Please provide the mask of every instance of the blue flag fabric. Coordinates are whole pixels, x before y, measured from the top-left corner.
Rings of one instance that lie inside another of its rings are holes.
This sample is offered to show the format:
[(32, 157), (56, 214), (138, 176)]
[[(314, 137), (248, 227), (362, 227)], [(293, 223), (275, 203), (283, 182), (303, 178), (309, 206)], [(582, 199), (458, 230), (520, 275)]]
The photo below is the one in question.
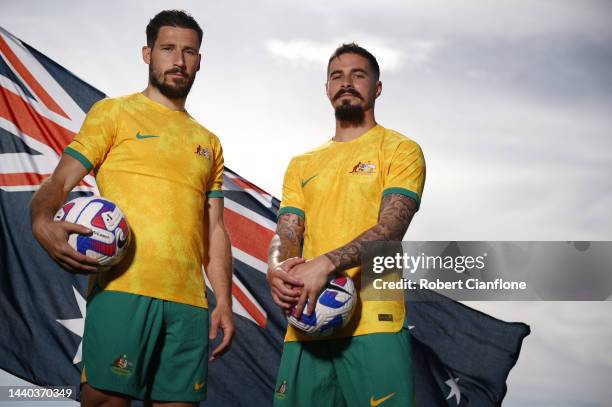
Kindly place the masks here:
[(499, 320), (428, 290), (411, 291), (411, 300), (406, 302), (408, 322), (412, 340), (416, 400), (419, 407), (439, 406), (480, 407), (501, 405), (507, 390), (506, 383), (507, 376), (518, 359), (523, 340), (530, 332), (530, 327), (522, 323), (510, 323)]
[[(53, 171), (64, 148), (78, 130), (86, 113), (94, 102), (105, 96), (47, 57), (0, 28), (0, 368), (32, 383), (43, 386), (58, 385), (78, 386), (80, 379), (81, 343), (86, 312), (86, 277), (66, 272), (54, 263), (33, 238), (30, 227), (28, 203), (41, 181)], [(286, 320), (271, 299), (266, 279), (266, 248), (274, 232), (279, 201), (226, 167), (224, 175), (225, 219), (232, 243), (234, 270), (232, 289), (237, 331), (231, 351), (210, 365), (207, 406), (268, 406), (272, 403)], [(502, 322), (454, 302), (437, 300), (407, 303), (412, 335), (417, 406), (495, 406), (500, 404), (506, 391), (505, 381), (519, 354), (522, 340), (529, 332), (528, 326)], [(98, 193), (94, 178), (89, 174), (71, 195)], [(211, 307), (214, 307), (214, 295), (208, 290)]]

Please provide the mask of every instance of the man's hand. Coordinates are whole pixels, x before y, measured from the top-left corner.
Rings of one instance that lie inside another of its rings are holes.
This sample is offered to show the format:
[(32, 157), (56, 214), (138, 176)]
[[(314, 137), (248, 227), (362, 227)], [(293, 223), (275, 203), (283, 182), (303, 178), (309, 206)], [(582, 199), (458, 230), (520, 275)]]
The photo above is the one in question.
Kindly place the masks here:
[(295, 309), (292, 314), (296, 318), (300, 318), (307, 301), (306, 315), (311, 315), (314, 311), (318, 297), (328, 282), (331, 275), (336, 269), (330, 259), (324, 255), (295, 266), (291, 269), (290, 274), (303, 282), (303, 288)]
[(218, 303), (213, 311), (212, 311), (209, 337), (210, 341), (216, 340), (220, 328), (223, 332), (223, 337), (222, 341), (213, 351), (210, 358), (210, 362), (216, 360), (229, 350), (235, 332), (235, 328), (231, 306), (226, 303)]
[(298, 257), (293, 257), (282, 262), (275, 267), (268, 270), (267, 276), (271, 291), (272, 298), (277, 305), (282, 308), (286, 315), (293, 305), (298, 302), (301, 292), (302, 281), (296, 278), (289, 273), (291, 269), (300, 264), (304, 263), (305, 259)]
[(42, 246), (56, 262), (66, 269), (73, 271), (90, 272), (98, 270), (99, 265), (96, 260), (79, 253), (68, 245), (68, 236), (72, 233), (90, 235), (92, 231), (82, 226), (64, 222), (57, 222), (53, 220), (55, 214), (65, 201), (69, 193), (87, 173), (88, 171), (80, 161), (67, 154), (63, 154), (56, 168), (50, 177), (45, 180), (34, 195), (30, 204), (31, 225), (33, 234)]
[(97, 260), (82, 254), (70, 247), (68, 243), (69, 234), (76, 233), (90, 236), (92, 232), (84, 226), (63, 221), (59, 222), (42, 219), (32, 225), (32, 230), (35, 237), (52, 258), (64, 268), (71, 271), (86, 272), (93, 272), (98, 271), (99, 264)]

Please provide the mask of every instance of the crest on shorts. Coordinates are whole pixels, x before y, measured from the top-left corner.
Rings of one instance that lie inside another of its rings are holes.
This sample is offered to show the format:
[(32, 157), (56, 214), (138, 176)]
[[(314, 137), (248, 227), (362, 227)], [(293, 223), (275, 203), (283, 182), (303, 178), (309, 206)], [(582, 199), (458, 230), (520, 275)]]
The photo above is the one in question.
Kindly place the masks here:
[(204, 383), (205, 385), (206, 380), (201, 380), (203, 381), (196, 381), (194, 385), (194, 391), (198, 392), (202, 390), (204, 387)]
[(120, 357), (116, 358), (111, 367), (111, 371), (116, 374), (126, 376), (132, 374), (133, 363), (128, 361), (126, 353)]
[(284, 399), (286, 394), (287, 388), (287, 380), (283, 380), (278, 389), (276, 392), (276, 398), (279, 399)]

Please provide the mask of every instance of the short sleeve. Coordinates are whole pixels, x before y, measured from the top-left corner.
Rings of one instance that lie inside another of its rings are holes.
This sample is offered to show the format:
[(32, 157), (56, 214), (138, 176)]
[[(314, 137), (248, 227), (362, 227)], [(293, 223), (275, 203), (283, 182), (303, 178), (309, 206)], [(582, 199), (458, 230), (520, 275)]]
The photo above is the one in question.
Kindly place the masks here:
[(208, 198), (223, 198), (224, 196), (222, 190), (224, 166), (223, 150), (220, 142), (216, 136), (213, 136), (212, 143), (212, 161), (213, 159), (210, 177), (206, 194)]
[(116, 134), (116, 102), (110, 99), (105, 99), (94, 104), (86, 116), (84, 121), (78, 133), (69, 145), (65, 148), (64, 153), (70, 155), (80, 161), (88, 172), (98, 166), (104, 159), (114, 142)]
[(305, 210), (304, 201), (301, 184), (299, 168), (297, 160), (294, 157), (289, 164), (284, 177), (282, 195), (282, 199), (278, 216), (279, 216), (285, 213), (292, 213), (305, 218)]
[(383, 196), (390, 194), (401, 194), (410, 197), (416, 202), (417, 210), (419, 208), (424, 186), (426, 171), (424, 156), (419, 145), (411, 140), (407, 140), (400, 143), (392, 156), (387, 175), (384, 184)]

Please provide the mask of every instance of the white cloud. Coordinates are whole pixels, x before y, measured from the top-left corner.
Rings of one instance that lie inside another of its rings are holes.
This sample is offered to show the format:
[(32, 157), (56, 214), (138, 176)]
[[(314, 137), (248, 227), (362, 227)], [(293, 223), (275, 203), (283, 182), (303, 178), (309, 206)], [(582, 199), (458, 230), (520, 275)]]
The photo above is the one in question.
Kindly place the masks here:
[(414, 41), (408, 44), (407, 51), (407, 57), (412, 63), (417, 64), (421, 64), (426, 63), (430, 61), (435, 50), (439, 48), (442, 44), (440, 42), (428, 40), (422, 40), (420, 41)]
[(323, 63), (329, 57), (331, 49), (334, 49), (330, 45), (307, 40), (293, 40), (289, 41), (273, 40), (266, 41), (266, 48), (272, 55), (294, 62), (303, 61), (315, 63)]
[(367, 39), (359, 40), (364, 35), (349, 35), (335, 41), (318, 41), (302, 39), (298, 39), (285, 41), (276, 39), (266, 41), (265, 45), (268, 52), (278, 58), (297, 64), (304, 63), (311, 64), (319, 68), (326, 65), (330, 56), (337, 47), (343, 42), (354, 40), (360, 45), (369, 50), (377, 58), (382, 72), (397, 72), (407, 63), (417, 65), (429, 62), (435, 50), (439, 47), (440, 43), (433, 41), (419, 40), (406, 43), (400, 48), (387, 45), (381, 39)]

